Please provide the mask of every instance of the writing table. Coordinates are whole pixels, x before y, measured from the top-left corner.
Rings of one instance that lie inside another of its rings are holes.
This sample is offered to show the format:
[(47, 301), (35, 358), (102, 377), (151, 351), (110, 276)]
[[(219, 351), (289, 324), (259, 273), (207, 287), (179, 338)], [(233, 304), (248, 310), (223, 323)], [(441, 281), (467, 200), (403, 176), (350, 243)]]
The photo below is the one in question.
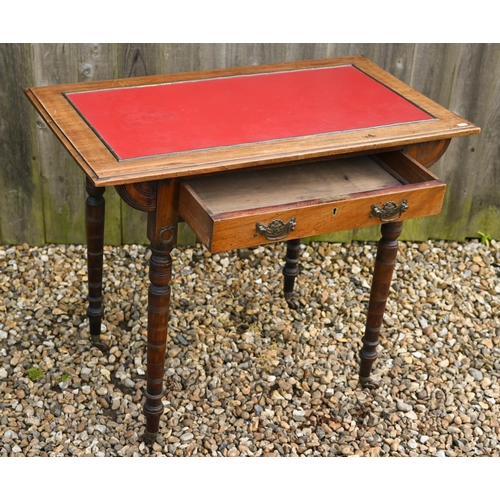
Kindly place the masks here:
[(480, 129), (417, 92), (360, 55), (351, 57), (42, 87), (25, 89), (28, 97), (87, 177), (86, 225), (88, 249), (88, 315), (92, 340), (98, 344), (103, 311), (102, 283), (105, 186), (114, 186), (123, 200), (136, 209), (148, 212), (147, 234), (152, 250), (149, 270), (146, 413), (146, 440), (155, 440), (163, 410), (162, 401), (172, 263), (170, 253), (176, 243), (178, 221), (184, 219), (212, 252), (265, 244), (271, 241), (288, 241), (283, 273), (285, 298), (292, 309), (299, 306), (293, 295), (293, 284), (298, 272), (299, 244), (302, 237), (380, 224), (382, 233), (375, 262), (365, 332), (360, 353), (360, 384), (373, 388), (377, 385), (370, 377), (397, 252), (397, 241), (405, 219), (437, 214), (441, 209), (446, 185), (428, 170), (444, 153), (453, 137), (479, 133)]

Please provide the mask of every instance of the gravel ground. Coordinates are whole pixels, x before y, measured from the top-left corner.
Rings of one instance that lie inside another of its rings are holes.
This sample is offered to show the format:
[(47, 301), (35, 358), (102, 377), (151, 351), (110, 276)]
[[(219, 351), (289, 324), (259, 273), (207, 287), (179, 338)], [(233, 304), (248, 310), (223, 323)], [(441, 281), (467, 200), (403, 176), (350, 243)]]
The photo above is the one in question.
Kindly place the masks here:
[(85, 314), (86, 278), (85, 246), (53, 245), (36, 248), (0, 245), (0, 456), (498, 456), (500, 451), (500, 247), (494, 241), (490, 248), (473, 241), (462, 244), (451, 242), (401, 243), (395, 277), (388, 304), (378, 360), (372, 370), (381, 387), (372, 391), (358, 387), (358, 354), (369, 295), (370, 273), (377, 246), (371, 243), (303, 245), (302, 270), (295, 287), (302, 306), (298, 311), (288, 310), (281, 291), (284, 245), (211, 255), (201, 246), (175, 250), (168, 354), (165, 368), (166, 392), (158, 442), (150, 447), (142, 442), (146, 351), (147, 247), (133, 245), (105, 248), (105, 319), (102, 332), (112, 346), (106, 354), (90, 345)]

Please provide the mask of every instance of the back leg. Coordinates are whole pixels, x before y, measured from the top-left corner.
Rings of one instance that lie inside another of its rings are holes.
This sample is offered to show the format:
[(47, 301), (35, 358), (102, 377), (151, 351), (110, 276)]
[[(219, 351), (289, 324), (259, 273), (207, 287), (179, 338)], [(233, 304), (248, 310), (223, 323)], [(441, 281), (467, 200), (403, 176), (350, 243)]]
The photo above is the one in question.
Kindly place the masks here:
[(293, 291), (295, 279), (299, 272), (299, 268), (298, 264), (300, 257), (300, 239), (287, 240), (287, 249), (285, 259), (285, 265), (283, 270), (284, 278), (284, 295), (287, 303), (290, 308), (296, 310), (300, 307), (300, 303), (293, 295)]
[(107, 350), (109, 347), (100, 340), (103, 311), (102, 303), (103, 301), (102, 291), (103, 261), (104, 229), (105, 205), (105, 201), (103, 195), (106, 189), (102, 187), (95, 187), (92, 181), (87, 176), (86, 181), (86, 188), (88, 196), (86, 202), (86, 224), (88, 271), (88, 302), (87, 315), (89, 320), (90, 332), (93, 344), (101, 350)]

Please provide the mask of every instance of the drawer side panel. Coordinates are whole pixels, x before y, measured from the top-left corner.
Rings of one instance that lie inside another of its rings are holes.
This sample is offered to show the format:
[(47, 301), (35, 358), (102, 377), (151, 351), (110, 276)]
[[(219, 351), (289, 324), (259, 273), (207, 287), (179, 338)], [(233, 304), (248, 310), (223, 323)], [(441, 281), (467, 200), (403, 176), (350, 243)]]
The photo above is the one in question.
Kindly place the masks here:
[(181, 182), (179, 200), (179, 214), (195, 233), (201, 242), (208, 248), (210, 248), (212, 243), (213, 229), (214, 221), (210, 214), (197, 195), (190, 187)]

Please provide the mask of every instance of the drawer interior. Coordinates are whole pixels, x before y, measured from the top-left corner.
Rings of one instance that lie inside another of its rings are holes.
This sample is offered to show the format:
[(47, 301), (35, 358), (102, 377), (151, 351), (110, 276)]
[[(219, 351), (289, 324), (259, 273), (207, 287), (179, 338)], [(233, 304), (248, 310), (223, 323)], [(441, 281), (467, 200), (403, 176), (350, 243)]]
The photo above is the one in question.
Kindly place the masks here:
[(313, 203), (322, 199), (336, 199), (336, 197), (402, 185), (401, 181), (393, 176), (367, 155), (353, 158), (274, 168), (246, 171), (235, 171), (206, 178), (202, 177), (187, 181), (187, 185), (198, 197), (208, 211), (213, 214), (222, 214), (237, 211), (252, 210), (267, 207), (300, 203)]
[[(180, 204), (180, 215), (192, 228), (202, 242), (211, 249), (214, 235), (217, 231), (217, 222), (232, 220), (231, 230), (235, 230), (234, 221), (264, 214), (289, 212), (300, 213), (310, 207), (348, 200), (358, 200), (365, 197), (370, 199), (379, 194), (391, 194), (404, 193), (415, 188), (421, 189), (439, 184), (445, 186), (432, 173), (401, 152), (391, 152), (377, 155), (361, 156), (287, 166), (241, 171), (233, 171), (209, 176), (186, 179), (181, 183)], [(305, 234), (297, 235), (293, 234), (289, 237), (303, 237)], [(353, 220), (353, 228), (360, 224)], [(374, 224), (375, 220), (366, 223)], [(417, 216), (422, 216), (421, 210)]]

